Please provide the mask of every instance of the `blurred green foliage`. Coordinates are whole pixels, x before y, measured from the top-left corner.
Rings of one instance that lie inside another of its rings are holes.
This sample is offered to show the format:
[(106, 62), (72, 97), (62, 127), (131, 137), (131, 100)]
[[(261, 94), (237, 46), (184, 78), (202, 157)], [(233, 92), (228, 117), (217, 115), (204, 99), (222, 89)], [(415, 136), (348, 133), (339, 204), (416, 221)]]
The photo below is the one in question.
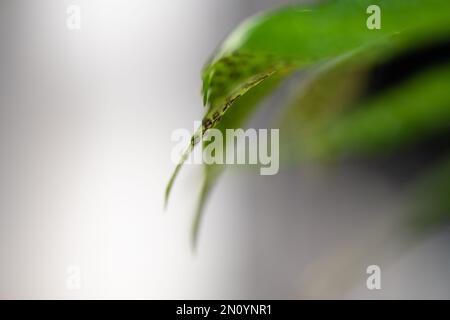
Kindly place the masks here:
[[(262, 99), (274, 91), (278, 84), (295, 72), (304, 72), (300, 79), (291, 79), (294, 97), (285, 110), (280, 126), (282, 134), (281, 146), (289, 162), (300, 164), (305, 161), (319, 162), (344, 157), (372, 157), (382, 153), (394, 152), (450, 132), (450, 0), (329, 0), (316, 5), (292, 5), (259, 14), (246, 20), (231, 33), (202, 71), (203, 85), (203, 100), (206, 110), (202, 128), (195, 134), (185, 156), (191, 151), (206, 129), (213, 127), (221, 129), (242, 127), (256, 109)], [(433, 178), (418, 179), (418, 196), (411, 200), (417, 221), (428, 221), (419, 225), (432, 225), (431, 221), (442, 223), (450, 213), (448, 192), (450, 185), (448, 158), (444, 155), (430, 167)], [(223, 169), (217, 165), (205, 165), (205, 174), (193, 229), (193, 239), (196, 239), (201, 214), (210, 191)], [(381, 8), (381, 29), (370, 30), (365, 23), (368, 18), (367, 7), (375, 4)], [(182, 165), (183, 159), (171, 178), (166, 191), (167, 201), (173, 182)], [(380, 69), (384, 76), (373, 85)]]

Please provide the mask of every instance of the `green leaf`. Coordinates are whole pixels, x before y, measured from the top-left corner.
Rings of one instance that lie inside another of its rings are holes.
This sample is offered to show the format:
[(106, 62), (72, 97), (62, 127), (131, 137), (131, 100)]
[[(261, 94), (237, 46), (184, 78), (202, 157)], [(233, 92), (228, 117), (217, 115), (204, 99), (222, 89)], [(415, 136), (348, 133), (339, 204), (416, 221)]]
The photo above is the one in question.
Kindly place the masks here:
[(340, 56), (309, 70), (300, 82), (296, 84), (294, 96), (282, 118), (279, 126), (283, 136), (281, 147), (281, 152), (284, 162), (297, 163), (305, 158), (303, 147), (309, 140), (314, 139), (319, 130), (339, 117), (353, 107), (356, 101), (362, 97), (368, 86), (368, 76), (375, 63), (386, 59), (390, 56), (385, 54), (386, 48), (382, 47), (370, 47)]
[[(257, 90), (263, 87), (263, 96), (271, 93), (273, 86), (264, 87), (265, 83), (280, 81), (294, 70), (301, 70), (328, 63), (332, 65), (340, 59), (349, 59), (352, 70), (360, 70), (363, 74), (376, 58), (420, 45), (426, 42), (448, 37), (450, 29), (450, 0), (331, 0), (317, 5), (293, 5), (259, 14), (244, 21), (223, 43), (203, 70), (203, 102), (207, 107), (201, 128), (194, 135), (189, 146), (171, 178), (167, 187), (165, 196), (166, 204), (175, 178), (187, 156), (209, 128), (231, 128), (244, 122), (255, 109), (260, 99)], [(357, 150), (375, 150), (386, 142), (381, 134), (370, 136), (375, 131), (376, 122), (384, 124), (394, 134), (394, 125), (390, 127), (381, 104), (391, 105), (393, 115), (403, 119), (406, 127), (413, 131), (424, 124), (430, 130), (431, 124), (443, 112), (437, 108), (420, 120), (421, 107), (414, 106), (415, 116), (409, 119), (401, 118), (410, 115), (399, 104), (409, 101), (402, 92), (418, 89), (417, 97), (425, 98), (426, 94), (419, 90), (424, 86), (440, 96), (430, 102), (441, 102), (445, 98), (441, 88), (434, 88), (433, 76), (446, 81), (446, 75), (434, 74), (406, 84), (403, 89), (380, 97), (368, 105), (368, 112), (355, 112), (348, 121), (341, 113), (362, 91), (364, 84), (356, 81), (365, 79), (362, 74), (357, 76), (353, 82), (342, 82), (343, 87), (336, 81), (328, 83), (330, 95), (344, 99), (336, 103), (336, 109), (312, 110), (318, 115), (311, 118), (320, 120), (316, 124), (339, 119), (338, 123), (329, 126), (329, 131), (323, 131), (306, 147), (311, 154), (322, 155), (331, 154), (345, 146)], [(220, 174), (222, 167), (218, 169), (207, 167), (193, 230), (195, 240), (202, 211), (210, 189)], [(367, 7), (374, 4), (381, 6), (381, 30), (369, 30), (366, 25)], [(405, 134), (397, 142), (415, 139), (415, 134)], [(355, 130), (365, 130), (365, 138), (358, 139)], [(368, 55), (357, 64), (358, 51)], [(347, 90), (346, 94), (336, 94), (335, 90)], [(315, 127), (314, 119), (307, 127)], [(245, 117), (239, 117), (241, 111), (245, 113)], [(371, 57), (371, 49), (377, 54)], [(323, 106), (328, 103), (316, 103)]]
[(412, 79), (383, 93), (368, 101), (356, 106), (353, 111), (339, 115), (339, 119), (333, 119), (329, 124), (314, 132), (307, 140), (303, 140), (304, 153), (314, 158), (323, 158), (346, 154), (369, 155), (391, 152), (400, 147), (404, 147), (446, 131), (450, 123), (450, 96), (449, 92), (450, 74), (450, 65), (445, 65), (426, 71)]
[[(183, 153), (180, 161), (177, 165), (166, 187), (164, 201), (164, 206), (166, 209), (173, 184), (183, 165), (194, 148), (202, 139), (206, 131), (211, 128), (223, 128), (220, 125), (223, 117), (230, 107), (236, 105), (233, 109), (238, 109), (238, 111), (232, 113), (231, 120), (229, 120), (230, 125), (235, 123), (238, 124), (242, 124), (241, 118), (243, 118), (243, 115), (248, 115), (252, 108), (253, 100), (255, 104), (261, 97), (262, 93), (267, 94), (276, 87), (270, 84), (278, 82), (289, 74), (291, 67), (284, 65), (276, 69), (271, 69), (264, 73), (259, 74), (249, 79), (236, 89), (231, 96), (226, 99), (225, 102), (217, 107), (210, 109), (202, 121), (202, 125), (198, 130), (191, 138), (191, 142), (184, 153)], [(261, 92), (258, 91), (253, 95), (244, 100), (244, 103), (238, 103), (247, 92), (252, 88), (257, 86), (268, 79), (270, 80), (268, 86), (263, 86)]]
[[(279, 73), (254, 89), (251, 93), (245, 95), (235, 103), (234, 107), (227, 113), (217, 127), (224, 134), (226, 129), (232, 129), (242, 127), (251, 115), (260, 102), (271, 92), (277, 88), (281, 81), (285, 78), (285, 74)], [(197, 241), (201, 219), (205, 204), (212, 189), (217, 180), (225, 168), (225, 165), (208, 165), (204, 164), (204, 174), (199, 197), (192, 226), (191, 239), (192, 247), (195, 248)], [(227, 151), (223, 147), (224, 152)]]
[[(359, 0), (342, 0), (338, 1), (328, 1), (320, 5), (294, 5), (257, 15), (243, 22), (224, 42), (212, 60), (203, 70), (203, 85), (204, 102), (214, 107), (228, 97), (235, 86), (241, 83), (248, 77), (269, 69), (272, 64), (292, 63), (298, 67), (302, 67), (333, 58), (364, 46), (376, 43), (390, 42), (401, 33), (402, 37), (398, 37), (398, 46), (402, 47), (428, 39), (448, 35), (450, 28), (450, 3), (445, 0), (401, 0), (391, 1)], [(382, 11), (382, 26), (380, 30), (369, 30), (366, 25), (368, 5), (378, 4)], [(216, 78), (221, 85), (217, 87), (212, 85)], [(243, 74), (239, 77), (232, 77), (236, 72)]]

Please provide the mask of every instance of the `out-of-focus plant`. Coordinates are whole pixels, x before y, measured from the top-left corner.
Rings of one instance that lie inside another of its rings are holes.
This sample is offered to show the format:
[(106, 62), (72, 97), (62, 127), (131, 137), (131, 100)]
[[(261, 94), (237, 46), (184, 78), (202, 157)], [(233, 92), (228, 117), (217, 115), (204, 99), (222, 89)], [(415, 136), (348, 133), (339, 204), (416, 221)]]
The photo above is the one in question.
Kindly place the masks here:
[[(166, 203), (174, 180), (186, 158), (208, 128), (222, 129), (242, 127), (264, 98), (271, 94), (283, 80), (290, 78), (296, 96), (287, 105), (280, 126), (283, 159), (295, 164), (309, 161), (328, 162), (344, 158), (369, 159), (396, 153), (437, 142), (438, 155), (428, 164), (423, 174), (416, 178), (411, 208), (418, 226), (427, 227), (438, 225), (450, 217), (450, 163), (448, 137), (450, 129), (450, 0), (330, 0), (314, 5), (292, 5), (259, 14), (246, 20), (229, 35), (203, 70), (203, 99), (206, 109), (202, 127), (192, 137), (191, 143), (170, 180), (165, 195)], [(200, 219), (207, 196), (223, 170), (223, 165), (205, 165), (203, 183), (192, 234), (195, 243)], [(376, 4), (381, 10), (381, 29), (370, 30), (366, 23), (368, 17), (367, 8)], [(289, 76), (300, 70), (305, 74), (300, 79)]]

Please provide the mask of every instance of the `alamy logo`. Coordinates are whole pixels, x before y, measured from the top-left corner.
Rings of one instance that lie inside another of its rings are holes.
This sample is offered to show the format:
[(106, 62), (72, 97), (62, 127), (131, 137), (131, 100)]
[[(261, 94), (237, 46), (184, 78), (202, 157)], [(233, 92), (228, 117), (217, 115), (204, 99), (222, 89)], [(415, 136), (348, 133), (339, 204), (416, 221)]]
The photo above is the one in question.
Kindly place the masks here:
[(71, 5), (67, 7), (66, 11), (67, 15), (66, 22), (66, 27), (70, 30), (80, 30), (81, 28), (81, 8), (77, 5)]
[(377, 5), (371, 5), (367, 7), (366, 13), (371, 15), (367, 18), (366, 24), (368, 29), (371, 30), (377, 30), (381, 29), (381, 8)]
[(381, 270), (379, 266), (375, 265), (371, 265), (367, 267), (366, 272), (366, 273), (371, 275), (367, 278), (366, 285), (369, 290), (372, 290), (377, 289), (377, 290), (381, 289)]
[(77, 290), (81, 289), (81, 268), (78, 266), (73, 266), (75, 265), (67, 267), (66, 272), (66, 288), (69, 290)]
[[(185, 164), (244, 164), (261, 165), (260, 172), (261, 175), (274, 175), (278, 173), (279, 167), (279, 129), (273, 129), (269, 130), (265, 129), (226, 129), (224, 135), (222, 131), (212, 128), (206, 131), (202, 139), (205, 144), (199, 143), (186, 160)], [(172, 150), (171, 159), (175, 164), (179, 162), (181, 156), (191, 142), (192, 132), (186, 129), (177, 129), (172, 132), (171, 140), (177, 142)], [(197, 120), (194, 124), (194, 133), (202, 123)]]

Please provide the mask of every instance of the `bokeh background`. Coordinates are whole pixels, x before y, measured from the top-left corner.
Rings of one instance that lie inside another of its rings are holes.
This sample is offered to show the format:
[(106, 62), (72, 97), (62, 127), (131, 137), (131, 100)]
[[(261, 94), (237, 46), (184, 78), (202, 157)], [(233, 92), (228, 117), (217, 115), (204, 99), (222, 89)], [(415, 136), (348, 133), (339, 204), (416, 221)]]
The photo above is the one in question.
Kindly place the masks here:
[[(190, 224), (198, 190), (199, 167), (186, 166), (176, 185), (167, 212), (163, 211), (163, 190), (174, 166), (169, 157), (174, 144), (169, 137), (176, 128), (192, 129), (193, 121), (202, 118), (200, 70), (220, 41), (244, 18), (261, 10), (291, 1), (259, 0), (191, 0), (147, 1), (129, 0), (15, 1), (1, 0), (0, 10), (0, 299), (91, 298), (185, 299), (334, 298), (450, 298), (450, 256), (448, 252), (449, 232), (444, 230), (406, 250), (396, 240), (397, 213), (402, 194), (398, 181), (383, 170), (353, 164), (330, 172), (311, 167), (283, 168), (277, 176), (260, 176), (250, 172), (228, 170), (215, 189), (205, 211), (197, 250), (193, 255), (189, 241)], [(278, 101), (288, 90), (282, 86), (276, 95), (267, 101), (249, 126), (267, 127), (277, 111)], [(366, 290), (366, 266), (379, 264), (382, 271), (382, 290)], [(81, 9), (81, 30), (69, 30), (66, 26), (68, 5), (78, 5)], [(69, 285), (74, 269), (78, 272), (80, 285), (74, 288)]]

